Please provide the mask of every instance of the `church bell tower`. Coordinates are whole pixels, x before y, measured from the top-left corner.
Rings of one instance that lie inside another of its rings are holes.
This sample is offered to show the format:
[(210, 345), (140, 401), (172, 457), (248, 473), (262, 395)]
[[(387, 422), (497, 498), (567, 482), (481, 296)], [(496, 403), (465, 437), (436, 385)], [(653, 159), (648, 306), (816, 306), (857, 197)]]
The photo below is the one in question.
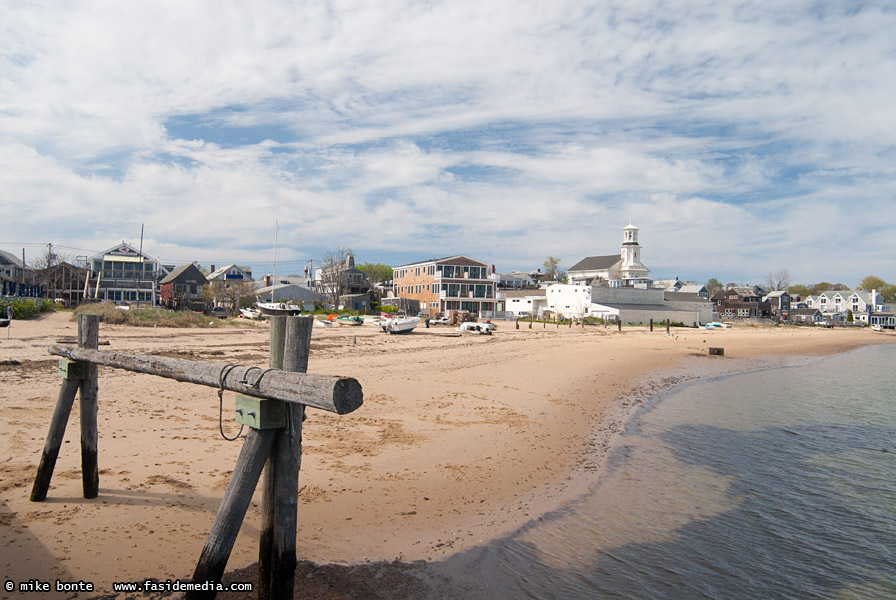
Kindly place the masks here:
[(623, 280), (632, 279), (647, 279), (650, 270), (641, 262), (641, 247), (638, 240), (638, 235), (639, 229), (630, 222), (629, 225), (623, 229), (623, 242), (621, 246), (621, 256), (622, 262), (620, 266), (620, 275)]

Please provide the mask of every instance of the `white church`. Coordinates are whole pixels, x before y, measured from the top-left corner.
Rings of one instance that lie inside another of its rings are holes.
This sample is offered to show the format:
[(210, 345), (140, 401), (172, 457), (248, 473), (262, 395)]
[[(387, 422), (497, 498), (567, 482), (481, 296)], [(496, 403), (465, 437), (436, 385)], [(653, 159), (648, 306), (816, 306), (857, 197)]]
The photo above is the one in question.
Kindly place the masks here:
[(630, 223), (623, 230), (623, 241), (619, 254), (586, 257), (566, 271), (571, 285), (618, 287), (650, 288), (652, 281), (648, 276), (649, 270), (641, 261), (641, 248), (638, 238), (639, 228)]

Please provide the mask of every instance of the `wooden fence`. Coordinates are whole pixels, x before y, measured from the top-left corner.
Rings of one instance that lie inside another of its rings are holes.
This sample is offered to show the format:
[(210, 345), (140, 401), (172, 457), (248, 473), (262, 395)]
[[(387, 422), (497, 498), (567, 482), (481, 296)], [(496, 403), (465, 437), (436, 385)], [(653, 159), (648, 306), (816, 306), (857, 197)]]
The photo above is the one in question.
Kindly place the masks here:
[[(241, 525), (259, 479), (264, 470), (259, 558), (258, 599), (292, 600), (295, 585), (298, 479), (301, 460), (302, 423), (306, 406), (346, 415), (362, 406), (363, 396), (360, 384), (352, 378), (307, 373), (313, 319), (309, 317), (271, 317), (271, 349), (269, 369), (183, 360), (151, 355), (138, 355), (98, 350), (99, 321), (96, 315), (79, 315), (78, 347), (56, 345), (49, 348), (50, 353), (61, 357), (60, 370), (63, 380), (30, 497), (34, 502), (45, 501), (75, 396), (80, 392), (82, 478), (84, 498), (98, 497), (99, 480), (97, 440), (98, 387), (97, 364), (143, 373), (237, 392), (238, 402), (246, 409), (237, 409), (237, 420), (249, 426), (239, 457), (192, 578), (193, 583), (220, 582)], [(216, 591), (189, 591), (186, 599), (215, 598)]]

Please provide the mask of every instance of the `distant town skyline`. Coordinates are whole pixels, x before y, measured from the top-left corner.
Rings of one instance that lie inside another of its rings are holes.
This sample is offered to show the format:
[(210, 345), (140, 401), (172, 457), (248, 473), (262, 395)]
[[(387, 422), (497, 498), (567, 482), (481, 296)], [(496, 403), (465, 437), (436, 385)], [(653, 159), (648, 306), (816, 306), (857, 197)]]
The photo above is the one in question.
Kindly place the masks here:
[(31, 261), (51, 242), (70, 256), (97, 254), (123, 241), (136, 247), (144, 224), (143, 251), (169, 264), (244, 264), (261, 277), (272, 268), (275, 221), (279, 223), (277, 274), (303, 273), (305, 263), (338, 246), (352, 246), (359, 262), (400, 264), (466, 253), (503, 271), (538, 269), (549, 255), (561, 258), (565, 270), (586, 256), (617, 253), (622, 229), (630, 220), (640, 228), (644, 259), (655, 279), (762, 283), (767, 273), (788, 268), (794, 283), (840, 282), (853, 287), (866, 275), (896, 280), (893, 180), (896, 148), (892, 100), (896, 95), (896, 14), (886, 2), (823, 3), (563, 2), (416, 3), (396, 0), (368, 5), (270, 3), (263, 12), (249, 5), (200, 2), (164, 7), (146, 3), (5, 6), (0, 68), (0, 249)]

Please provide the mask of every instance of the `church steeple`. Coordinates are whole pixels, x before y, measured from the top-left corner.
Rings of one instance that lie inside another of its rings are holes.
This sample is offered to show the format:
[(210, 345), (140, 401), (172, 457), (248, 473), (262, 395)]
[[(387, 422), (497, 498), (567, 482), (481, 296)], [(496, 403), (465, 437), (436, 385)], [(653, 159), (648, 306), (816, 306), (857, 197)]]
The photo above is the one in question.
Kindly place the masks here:
[(637, 279), (646, 278), (649, 272), (646, 266), (641, 263), (641, 247), (638, 240), (638, 235), (639, 229), (630, 222), (623, 230), (623, 241), (620, 252), (622, 263), (620, 266), (620, 274), (623, 279)]

